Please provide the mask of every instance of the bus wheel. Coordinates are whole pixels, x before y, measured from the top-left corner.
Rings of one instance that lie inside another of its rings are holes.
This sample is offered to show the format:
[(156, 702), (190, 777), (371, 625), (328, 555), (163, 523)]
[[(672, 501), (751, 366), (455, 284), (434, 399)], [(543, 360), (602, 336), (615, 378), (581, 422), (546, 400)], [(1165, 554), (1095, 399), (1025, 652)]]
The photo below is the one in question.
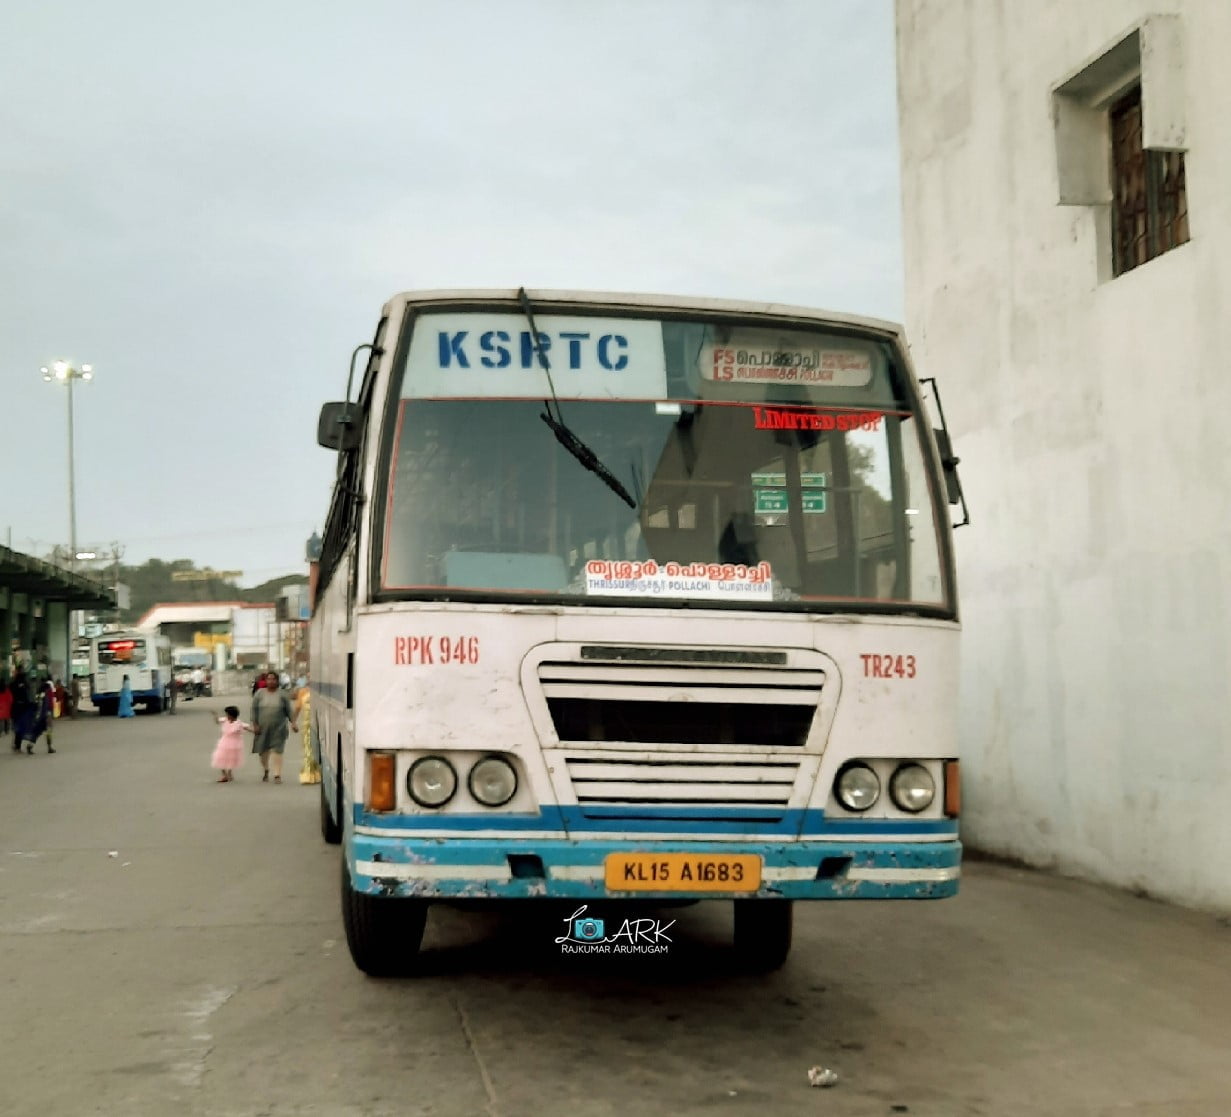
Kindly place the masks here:
[(362, 971), (372, 977), (391, 977), (408, 976), (415, 971), (426, 922), (427, 902), (420, 900), (379, 897), (356, 892), (352, 886), (346, 859), (344, 854), (341, 858), (341, 891), (342, 911), (347, 942), (354, 963)]
[(779, 969), (785, 962), (792, 946), (793, 916), (793, 902), (788, 900), (735, 900), (734, 905), (734, 945), (739, 966), (747, 972), (766, 973)]
[[(326, 843), (334, 845), (341, 843), (342, 829), (339, 821), (335, 821), (331, 812), (323, 779), (320, 785), (320, 826), (322, 837)], [(337, 802), (340, 815), (342, 803), (340, 781), (338, 781), (338, 793)]]

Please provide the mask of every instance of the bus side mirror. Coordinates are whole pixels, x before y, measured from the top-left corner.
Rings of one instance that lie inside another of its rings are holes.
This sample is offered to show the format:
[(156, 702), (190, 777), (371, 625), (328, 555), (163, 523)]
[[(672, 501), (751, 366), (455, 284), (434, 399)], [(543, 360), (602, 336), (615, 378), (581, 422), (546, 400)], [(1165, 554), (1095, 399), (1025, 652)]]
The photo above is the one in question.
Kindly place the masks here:
[(360, 423), (361, 413), (358, 403), (328, 402), (322, 406), (318, 421), (317, 439), (319, 445), (325, 448), (340, 451), (356, 450), (360, 444), (362, 432)]
[(936, 440), (947, 490), (947, 498), (950, 505), (956, 505), (962, 503), (962, 494), (957, 469), (960, 459), (953, 454), (951, 441), (947, 429), (935, 428), (934, 435)]

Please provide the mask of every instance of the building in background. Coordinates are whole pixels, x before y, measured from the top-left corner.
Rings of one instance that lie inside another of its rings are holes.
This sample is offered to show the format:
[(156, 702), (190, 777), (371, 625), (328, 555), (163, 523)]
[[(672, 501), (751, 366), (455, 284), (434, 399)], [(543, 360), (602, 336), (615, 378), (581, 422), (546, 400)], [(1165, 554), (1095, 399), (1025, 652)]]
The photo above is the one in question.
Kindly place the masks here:
[(956, 536), (964, 625), (961, 744), (967, 787), (964, 836), (978, 847), (1202, 907), (1231, 910), (1231, 880), (1223, 856), (1231, 841), (1231, 560), (1230, 318), (1231, 172), (1231, 5), (1207, 0), (977, 0), (897, 0), (897, 38), (908, 333), (921, 375), (939, 377), (974, 522)]
[(276, 604), (253, 604), (241, 602), (183, 602), (157, 604), (139, 619), (135, 627), (142, 629), (155, 629), (171, 638), (174, 654), (186, 649), (209, 650), (215, 670), (260, 668), (266, 666), (289, 669), (289, 661), (285, 652), (283, 625), (277, 620)]

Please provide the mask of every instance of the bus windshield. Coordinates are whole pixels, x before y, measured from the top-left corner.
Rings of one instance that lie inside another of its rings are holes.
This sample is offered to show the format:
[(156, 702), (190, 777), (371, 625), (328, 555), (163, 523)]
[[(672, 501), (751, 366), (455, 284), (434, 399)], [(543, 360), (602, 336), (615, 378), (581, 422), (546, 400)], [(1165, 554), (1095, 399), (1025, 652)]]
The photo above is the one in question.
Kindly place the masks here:
[[(451, 312), (419, 314), (404, 356), (390, 439), (388, 484), (382, 503), (380, 581), (384, 593), (399, 596), (533, 595), (602, 605), (703, 603), (719, 606), (791, 608), (847, 602), (945, 607), (948, 601), (936, 521), (935, 482), (918, 411), (894, 345), (882, 339), (749, 322), (731, 324), (628, 318), (540, 315), (536, 325), (551, 362), (550, 379), (538, 363), (524, 318), (505, 312)], [(566, 450), (544, 412), (556, 415), (632, 497), (632, 507), (590, 467)]]

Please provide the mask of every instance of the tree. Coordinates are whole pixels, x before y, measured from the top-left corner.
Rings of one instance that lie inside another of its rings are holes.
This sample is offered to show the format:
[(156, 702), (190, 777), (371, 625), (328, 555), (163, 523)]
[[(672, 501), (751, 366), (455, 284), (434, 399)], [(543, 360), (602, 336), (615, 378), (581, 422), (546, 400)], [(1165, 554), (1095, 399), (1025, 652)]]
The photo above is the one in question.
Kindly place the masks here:
[(163, 560), (151, 559), (138, 566), (119, 565), (118, 581), (128, 586), (130, 591), (130, 607), (120, 613), (121, 624), (133, 624), (157, 604), (171, 602), (201, 602), (236, 601), (250, 603), (269, 603), (274, 601), (283, 587), (293, 584), (307, 584), (307, 574), (288, 574), (267, 581), (250, 589), (244, 589), (231, 580), (209, 577), (189, 580), (175, 579), (175, 574), (197, 574), (204, 573), (190, 559)]

